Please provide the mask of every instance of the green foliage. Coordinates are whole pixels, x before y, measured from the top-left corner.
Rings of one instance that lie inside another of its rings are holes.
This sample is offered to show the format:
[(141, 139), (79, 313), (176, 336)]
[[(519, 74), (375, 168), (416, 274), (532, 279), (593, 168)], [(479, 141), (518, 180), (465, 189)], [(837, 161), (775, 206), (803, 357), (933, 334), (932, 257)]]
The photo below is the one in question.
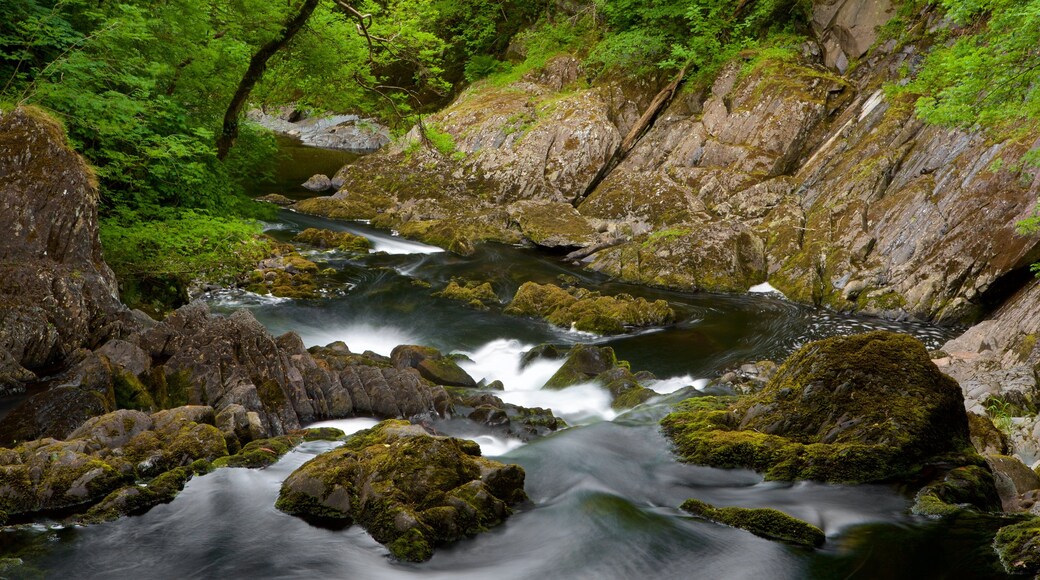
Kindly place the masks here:
[(146, 216), (130, 211), (120, 211), (102, 221), (100, 232), (106, 260), (120, 280), (122, 299), (130, 306), (160, 312), (183, 303), (188, 285), (195, 279), (226, 283), (243, 272), (251, 270), (257, 262), (270, 252), (270, 241), (259, 236), (259, 223), (233, 218), (216, 216), (200, 210), (165, 210), (156, 215)]
[(918, 115), (929, 123), (967, 128), (978, 126), (1003, 131), (1019, 129), (1024, 122), (1035, 128), (1040, 116), (1040, 60), (1035, 49), (1040, 43), (1040, 0), (943, 0), (939, 2), (952, 20), (967, 27), (951, 42), (938, 46), (930, 53), (916, 76), (903, 90), (917, 95), (916, 108)]
[(675, 70), (685, 67), (691, 70), (713, 70), (741, 50), (753, 46), (770, 33), (795, 31), (806, 28), (810, 3), (799, 0), (761, 0), (749, 2), (734, 0), (662, 0), (654, 2), (643, 2), (636, 0), (595, 0), (596, 8), (606, 21), (609, 31), (591, 53), (590, 62), (603, 70), (619, 69), (631, 73), (644, 73), (656, 68)]

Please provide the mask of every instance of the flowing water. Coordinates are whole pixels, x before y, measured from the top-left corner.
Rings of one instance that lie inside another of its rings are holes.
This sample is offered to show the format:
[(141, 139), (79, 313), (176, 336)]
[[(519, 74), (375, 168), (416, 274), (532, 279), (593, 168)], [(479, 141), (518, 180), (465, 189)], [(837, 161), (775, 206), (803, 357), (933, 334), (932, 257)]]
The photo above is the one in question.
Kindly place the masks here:
[[(400, 564), (358, 526), (335, 530), (313, 526), (273, 509), (281, 481), (304, 462), (336, 445), (328, 442), (307, 442), (265, 470), (223, 469), (191, 481), (175, 500), (141, 515), (91, 527), (34, 526), (0, 532), (0, 552), (21, 557), (45, 578), (294, 578), (593, 579), (664, 578), (758, 579), (811, 578), (1001, 578), (1000, 568), (987, 543), (999, 523), (984, 516), (935, 521), (907, 515), (910, 499), (903, 490), (883, 485), (850, 486), (767, 482), (753, 472), (687, 465), (676, 462), (657, 424), (673, 404), (723, 371), (747, 361), (782, 358), (809, 340), (879, 328), (912, 333), (934, 349), (951, 335), (949, 329), (838, 315), (795, 304), (769, 292), (743, 295), (686, 294), (620, 284), (564, 265), (558, 259), (525, 249), (490, 245), (464, 258), (355, 223), (338, 222), (284, 212), (269, 232), (284, 239), (307, 226), (346, 230), (370, 237), (375, 251), (360, 259), (322, 251), (310, 257), (336, 270), (343, 289), (321, 300), (295, 301), (224, 291), (206, 297), (216, 312), (248, 307), (273, 333), (298, 332), (309, 347), (343, 339), (353, 351), (387, 354), (396, 344), (423, 344), (470, 357), (462, 366), (476, 379), (501, 380), (506, 389), (497, 394), (510, 403), (551, 408), (573, 427), (525, 444), (458, 419), (438, 422), (438, 430), (479, 442), (484, 454), (521, 465), (527, 472), (526, 489), (531, 498), (504, 524), (476, 537), (439, 550), (424, 564)], [(554, 282), (562, 275), (599, 290), (667, 300), (680, 316), (676, 324), (619, 337), (604, 338), (552, 327), (543, 322), (503, 315), (500, 309), (481, 311), (430, 295), (454, 277), (490, 281), (503, 302), (525, 281)], [(580, 342), (609, 345), (636, 370), (650, 370), (661, 379), (648, 385), (663, 396), (621, 414), (611, 410), (608, 395), (595, 384), (545, 393), (538, 388), (562, 363), (543, 360), (520, 370), (520, 355), (533, 346), (545, 342), (568, 345)], [(676, 506), (691, 496), (719, 506), (773, 507), (815, 524), (827, 532), (827, 544), (817, 551), (795, 547), (685, 516)], [(324, 422), (351, 432), (376, 424), (371, 418)]]

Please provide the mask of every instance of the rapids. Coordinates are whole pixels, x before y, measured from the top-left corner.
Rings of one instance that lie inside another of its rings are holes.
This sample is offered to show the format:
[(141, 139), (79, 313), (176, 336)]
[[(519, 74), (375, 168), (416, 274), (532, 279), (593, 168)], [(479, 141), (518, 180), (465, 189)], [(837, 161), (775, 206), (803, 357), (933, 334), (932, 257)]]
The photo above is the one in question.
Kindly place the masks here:
[[(911, 500), (903, 490), (883, 485), (848, 486), (766, 482), (752, 471), (716, 469), (677, 463), (656, 424), (670, 406), (720, 372), (748, 360), (781, 359), (807, 340), (883, 327), (911, 333), (935, 348), (951, 335), (950, 329), (839, 315), (791, 303), (771, 292), (736, 295), (686, 294), (619, 284), (563, 265), (557, 260), (520, 247), (486, 246), (466, 259), (356, 223), (338, 222), (284, 212), (271, 234), (286, 239), (306, 226), (346, 230), (372, 238), (376, 250), (358, 259), (327, 252), (310, 256), (336, 270), (347, 291), (324, 300), (300, 301), (264, 298), (238, 291), (221, 291), (206, 297), (216, 312), (248, 307), (274, 333), (297, 331), (309, 347), (343, 339), (353, 351), (386, 353), (401, 343), (426, 344), (470, 358), (460, 364), (477, 380), (502, 380), (506, 390), (496, 393), (509, 403), (550, 408), (572, 427), (527, 443), (496, 434), (463, 419), (441, 420), (435, 426), (439, 431), (479, 442), (485, 455), (524, 466), (531, 500), (501, 527), (437, 551), (431, 561), (418, 565), (398, 563), (359, 527), (326, 530), (273, 509), (281, 481), (308, 459), (333, 447), (331, 442), (307, 442), (265, 470), (223, 469), (191, 481), (175, 501), (135, 517), (86, 528), (38, 525), (0, 533), (0, 544), (54, 578), (440, 578), (449, 579), (596, 578), (944, 578), (1000, 577), (998, 565), (984, 538), (996, 525), (986, 518), (937, 522), (907, 515)], [(429, 295), (455, 276), (489, 280), (503, 301), (524, 281), (552, 282), (562, 274), (576, 277), (583, 286), (668, 300), (681, 318), (676, 325), (609, 339), (555, 328), (540, 321), (506, 316), (500, 310), (480, 311)], [(649, 385), (662, 395), (628, 412), (612, 411), (607, 393), (594, 383), (556, 392), (538, 390), (562, 363), (542, 360), (520, 369), (520, 356), (543, 341), (566, 345), (582, 342), (610, 345), (637, 370), (651, 370), (661, 379)], [(690, 496), (715, 504), (776, 508), (821, 527), (829, 538), (824, 548), (813, 551), (764, 540), (743, 531), (697, 520), (676, 509)], [(353, 432), (376, 423), (371, 418), (321, 422)]]

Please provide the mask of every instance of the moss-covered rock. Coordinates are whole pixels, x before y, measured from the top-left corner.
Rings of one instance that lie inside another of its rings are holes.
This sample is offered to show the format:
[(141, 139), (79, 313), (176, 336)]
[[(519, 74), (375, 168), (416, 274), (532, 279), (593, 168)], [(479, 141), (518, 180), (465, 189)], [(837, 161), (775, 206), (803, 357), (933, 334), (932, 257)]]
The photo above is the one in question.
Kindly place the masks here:
[(962, 394), (957, 383), (937, 370), (921, 343), (909, 336), (880, 331), (847, 337), (838, 337), (810, 343), (791, 356), (762, 391), (735, 401), (709, 397), (688, 400), (661, 422), (683, 460), (720, 467), (745, 467), (763, 472), (767, 478), (788, 480), (807, 479), (842, 482), (883, 481), (916, 472), (926, 462), (939, 455), (956, 454), (961, 465), (982, 463), (970, 446)]
[(452, 358), (442, 355), (437, 349), (414, 345), (399, 345), (391, 351), (391, 360), (395, 367), (402, 369), (407, 368), (415, 368), (423, 378), (437, 385), (465, 387), (476, 387), (476, 381), (457, 364)]
[(942, 480), (931, 483), (920, 490), (916, 495), (912, 512), (918, 515), (937, 516), (947, 516), (965, 509), (973, 509), (986, 512), (1001, 511), (1001, 499), (996, 488), (993, 475), (986, 467), (971, 465), (956, 468), (948, 472)]
[(764, 538), (783, 541), (812, 548), (822, 546), (826, 538), (824, 532), (817, 527), (775, 509), (767, 508), (751, 508), (729, 507), (717, 508), (699, 500), (689, 499), (680, 506), (683, 510), (713, 522), (743, 529)]
[(98, 523), (114, 520), (120, 517), (143, 513), (157, 505), (172, 501), (194, 475), (208, 472), (208, 464), (201, 462), (201, 464), (173, 469), (162, 474), (145, 485), (126, 486), (114, 491), (76, 520), (81, 523)]
[(564, 289), (551, 284), (542, 285), (529, 281), (520, 287), (505, 311), (509, 314), (540, 317), (557, 326), (605, 335), (622, 334), (630, 327), (645, 327), (665, 324), (675, 320), (675, 313), (663, 299), (652, 302), (624, 294), (613, 296), (606, 296), (580, 288)]
[(1012, 574), (1035, 575), (1040, 574), (1040, 517), (1033, 517), (1027, 520), (1001, 528), (995, 536), (993, 546), (1007, 572)]
[(299, 430), (287, 435), (252, 441), (245, 445), (241, 450), (234, 454), (219, 458), (213, 462), (213, 468), (228, 467), (263, 468), (273, 464), (302, 442), (322, 440), (335, 441), (344, 438), (344, 431), (335, 428), (325, 427), (321, 428)]
[(568, 203), (552, 202), (520, 201), (509, 206), (508, 211), (510, 218), (527, 240), (539, 246), (551, 248), (571, 248), (589, 245), (594, 239), (596, 232), (585, 217), (578, 213), (576, 209)]
[(294, 237), (294, 241), (321, 248), (331, 249), (349, 252), (365, 253), (372, 247), (371, 240), (345, 231), (336, 231), (314, 228), (307, 228)]
[(570, 351), (564, 364), (546, 383), (542, 388), (554, 390), (559, 390), (571, 386), (592, 381), (601, 374), (619, 366), (619, 362), (614, 351), (611, 347), (599, 347), (581, 344), (576, 344)]
[(499, 303), (498, 297), (490, 282), (480, 282), (469, 280), (453, 280), (443, 290), (433, 293), (431, 296), (445, 298), (466, 303), (478, 309), (487, 309), (490, 305)]
[(510, 506), (527, 498), (523, 490), (524, 471), (515, 465), (506, 465), (480, 457), (479, 446), (472, 442), (453, 438), (431, 436), (423, 429), (404, 421), (390, 420), (350, 437), (344, 446), (315, 458), (302, 466), (283, 482), (276, 508), (306, 518), (349, 524), (356, 522), (361, 525), (378, 541), (386, 545), (396, 558), (409, 561), (422, 561), (431, 557), (434, 547), (475, 534), (500, 523), (511, 513)]

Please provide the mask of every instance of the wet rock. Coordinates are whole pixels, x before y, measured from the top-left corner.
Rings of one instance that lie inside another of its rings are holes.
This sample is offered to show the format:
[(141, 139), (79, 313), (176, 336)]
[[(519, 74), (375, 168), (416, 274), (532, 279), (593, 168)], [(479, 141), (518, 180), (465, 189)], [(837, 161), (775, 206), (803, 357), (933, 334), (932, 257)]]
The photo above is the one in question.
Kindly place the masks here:
[(1006, 455), (1009, 451), (1008, 437), (999, 430), (989, 418), (969, 411), (968, 414), (970, 436), (972, 444), (978, 453), (985, 455)]
[(941, 454), (959, 458), (960, 465), (980, 464), (981, 460), (970, 447), (968, 425), (958, 384), (935, 368), (922, 344), (909, 336), (880, 331), (846, 337), (838, 337), (810, 343), (788, 358), (762, 392), (733, 401), (711, 397), (689, 399), (661, 422), (683, 460), (721, 467), (747, 467), (763, 472), (768, 479), (808, 479), (843, 482), (868, 482), (904, 477)]
[(564, 289), (552, 284), (543, 285), (533, 282), (526, 282), (517, 291), (515, 296), (504, 311), (509, 314), (540, 317), (557, 326), (606, 335), (624, 333), (628, 327), (644, 327), (666, 324), (675, 319), (675, 313), (664, 300), (649, 301), (624, 294), (606, 296), (580, 288)]
[(452, 395), (452, 404), (455, 414), (463, 416), (483, 426), (502, 431), (504, 435), (511, 435), (525, 441), (540, 437), (567, 426), (565, 421), (554, 416), (551, 410), (535, 407), (528, 408), (504, 402), (499, 398), (489, 393), (472, 394), (468, 392), (457, 392)]
[(133, 375), (140, 376), (150, 371), (152, 362), (148, 354), (136, 345), (124, 340), (115, 339), (107, 342), (94, 352), (99, 355), (103, 355), (113, 364), (124, 369)]
[(996, 534), (993, 545), (1005, 570), (1010, 574), (1016, 574), (1035, 575), (1040, 572), (1040, 531), (1040, 517), (1033, 517), (1019, 523), (1003, 527)]
[(524, 473), (521, 468), (481, 458), (478, 445), (465, 440), (432, 436), (420, 427), (400, 421), (385, 421), (372, 429), (355, 434), (342, 447), (319, 456), (300, 467), (283, 482), (276, 508), (305, 518), (361, 525), (378, 541), (386, 545), (395, 558), (408, 561), (423, 561), (430, 558), (435, 547), (462, 539), (499, 524), (511, 513), (510, 506), (527, 499), (523, 489)]
[(288, 452), (303, 442), (320, 440), (335, 441), (343, 439), (345, 432), (334, 428), (322, 428), (318, 429), (305, 429), (278, 437), (251, 441), (237, 453), (220, 458), (213, 462), (213, 468), (228, 467), (261, 468), (272, 465)]
[(151, 430), (153, 426), (152, 417), (140, 411), (128, 410), (119, 410), (108, 414), (90, 419), (70, 434), (67, 439), (79, 439), (92, 440), (98, 449), (103, 448), (113, 449), (124, 447), (134, 437), (143, 432)]
[(777, 540), (813, 548), (822, 546), (826, 538), (824, 532), (817, 527), (777, 510), (769, 508), (752, 508), (729, 507), (717, 508), (695, 499), (688, 499), (680, 507), (685, 511), (713, 522), (740, 528), (767, 539)]
[(549, 344), (541, 344), (524, 353), (521, 358), (520, 363), (520, 368), (523, 369), (535, 362), (541, 360), (557, 360), (564, 357), (565, 353), (555, 345)]
[(766, 360), (752, 363), (744, 363), (737, 368), (724, 373), (718, 378), (711, 381), (703, 390), (708, 394), (743, 395), (755, 393), (761, 390), (775, 374), (778, 368), (775, 362)]
[(399, 369), (414, 368), (425, 379), (437, 385), (465, 387), (476, 387), (476, 382), (470, 375), (460, 368), (456, 362), (450, 358), (444, 356), (436, 349), (412, 345), (401, 345), (394, 348), (391, 354), (391, 360), (395, 367)]
[(580, 344), (576, 344), (570, 351), (564, 364), (547, 382), (542, 388), (557, 390), (594, 380), (598, 375), (618, 367), (618, 361), (612, 347), (597, 347)]
[(208, 472), (207, 464), (203, 462), (196, 466), (182, 467), (168, 471), (153, 479), (145, 486), (135, 485), (123, 487), (111, 493), (80, 517), (74, 518), (78, 523), (91, 524), (115, 520), (121, 517), (143, 513), (158, 505), (172, 501), (194, 475)]
[(594, 255), (588, 267), (624, 280), (643, 284), (692, 290), (731, 292), (744, 292), (750, 287), (765, 281), (767, 276), (767, 263), (764, 242), (745, 225), (734, 223), (717, 224), (681, 224), (635, 238), (632, 242), (615, 246)]
[(22, 442), (47, 437), (63, 439), (90, 418), (101, 415), (110, 410), (110, 405), (104, 395), (95, 391), (71, 386), (60, 386), (32, 396), (11, 412), (0, 424), (0, 445), (12, 445)]

